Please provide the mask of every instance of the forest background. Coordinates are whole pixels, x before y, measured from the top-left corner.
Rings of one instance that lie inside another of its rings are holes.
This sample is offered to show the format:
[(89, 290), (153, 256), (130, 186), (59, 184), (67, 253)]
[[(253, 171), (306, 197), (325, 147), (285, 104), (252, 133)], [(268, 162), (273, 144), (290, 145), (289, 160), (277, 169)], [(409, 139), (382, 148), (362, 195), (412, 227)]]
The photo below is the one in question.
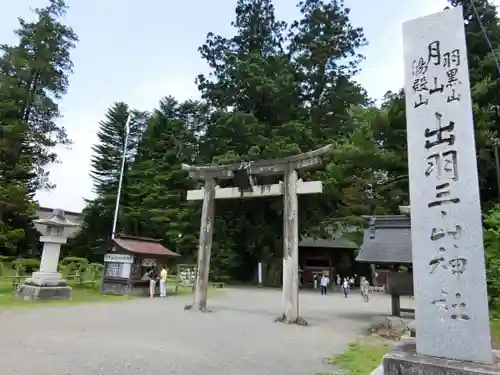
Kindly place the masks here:
[[(181, 164), (204, 164), (249, 161), (293, 155), (333, 143), (333, 151), (326, 161), (323, 169), (301, 175), (304, 180), (318, 179), (324, 181), (324, 194), (299, 198), (300, 231), (302, 236), (327, 237), (345, 225), (362, 227), (364, 214), (397, 214), (399, 205), (408, 205), (408, 186), (404, 92), (388, 92), (378, 107), (355, 80), (362, 58), (360, 50), (367, 42), (361, 25), (352, 25), (348, 10), (341, 1), (305, 0), (298, 2), (300, 17), (290, 24), (277, 19), (271, 0), (238, 0), (233, 23), (234, 35), (224, 36), (209, 32), (199, 52), (212, 71), (209, 75), (199, 75), (196, 80), (201, 100), (180, 102), (167, 94), (152, 112), (140, 112), (122, 102), (115, 103), (104, 115), (93, 150), (92, 164), (95, 198), (85, 203), (81, 233), (64, 248), (66, 254), (100, 262), (109, 244), (122, 154), (125, 144), (125, 121), (132, 114), (117, 231), (131, 235), (161, 239), (165, 245), (180, 252), (187, 262), (196, 258), (201, 203), (186, 201), (186, 191), (200, 186), (181, 170)], [(51, 187), (47, 167), (58, 159), (54, 146), (71, 144), (64, 128), (55, 123), (59, 116), (59, 101), (67, 91), (72, 70), (71, 54), (79, 38), (62, 20), (67, 8), (63, 0), (48, 0), (45, 8), (35, 9), (36, 19), (31, 23), (20, 18), (19, 44), (0, 46), (0, 255), (17, 257), (32, 254), (39, 245), (33, 220), (37, 205), (33, 197), (37, 190)], [(495, 6), (486, 0), (476, 0), (475, 4), (494, 51), (490, 50), (470, 2), (463, 4), (476, 131), (481, 201), (485, 215), (485, 236), (490, 295), (500, 296), (500, 215), (493, 149), (499, 126), (497, 117), (491, 115), (491, 107), (500, 103), (500, 84), (494, 56), (500, 56), (500, 25)], [(213, 275), (225, 275), (234, 280), (249, 281), (255, 276), (257, 261), (281, 267), (282, 201), (278, 197), (265, 199), (217, 201), (212, 260)], [(462, 4), (463, 0), (449, 0), (450, 6)]]

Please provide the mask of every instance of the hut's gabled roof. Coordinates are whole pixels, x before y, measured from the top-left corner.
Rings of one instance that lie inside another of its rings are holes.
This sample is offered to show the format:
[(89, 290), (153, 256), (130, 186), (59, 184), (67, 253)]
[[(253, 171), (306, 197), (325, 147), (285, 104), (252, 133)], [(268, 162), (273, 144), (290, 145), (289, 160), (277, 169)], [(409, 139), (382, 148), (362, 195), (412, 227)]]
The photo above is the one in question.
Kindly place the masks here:
[(378, 264), (412, 264), (411, 231), (410, 215), (401, 215), (397, 215), (375, 216), (366, 218), (369, 224), (368, 228), (364, 232), (363, 244), (355, 261)]
[(141, 254), (160, 255), (172, 257), (176, 257), (181, 255), (168, 249), (161, 244), (159, 240), (147, 238), (130, 236), (120, 235), (113, 240), (116, 245), (125, 250), (131, 252)]

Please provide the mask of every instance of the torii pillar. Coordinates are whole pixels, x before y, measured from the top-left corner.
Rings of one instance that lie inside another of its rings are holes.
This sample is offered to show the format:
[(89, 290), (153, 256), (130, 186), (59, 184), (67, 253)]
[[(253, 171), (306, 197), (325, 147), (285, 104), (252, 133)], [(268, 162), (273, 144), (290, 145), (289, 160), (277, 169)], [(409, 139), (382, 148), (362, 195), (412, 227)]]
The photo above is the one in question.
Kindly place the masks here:
[[(213, 228), (215, 199), (222, 199), (256, 198), (283, 195), (284, 201), (283, 250), (283, 278), (282, 301), (282, 315), (276, 320), (290, 323), (307, 324), (299, 315), (299, 303), (298, 292), (299, 288), (298, 253), (299, 232), (298, 227), (298, 194), (305, 194), (322, 193), (322, 181), (303, 181), (298, 179), (297, 171), (318, 168), (322, 163), (324, 157), (330, 152), (331, 144), (319, 149), (306, 153), (285, 158), (227, 165), (199, 166), (182, 165), (183, 169), (189, 172), (190, 177), (200, 180), (204, 180), (205, 186), (201, 189), (188, 191), (187, 200), (203, 200), (202, 214), (200, 228), (197, 275), (194, 299), (194, 304), (185, 307), (203, 311), (207, 311), (207, 295)], [(284, 175), (284, 181), (277, 184), (259, 186), (254, 184), (254, 176), (261, 175)], [(217, 186), (217, 180), (232, 179), (238, 187), (222, 188)]]
[(299, 315), (299, 271), (299, 263), (298, 244), (299, 240), (298, 223), (298, 207), (297, 184), (297, 170), (290, 168), (284, 173), (284, 185), (283, 236), (283, 266), (282, 305), (283, 313), (279, 320), (293, 322), (297, 322)]

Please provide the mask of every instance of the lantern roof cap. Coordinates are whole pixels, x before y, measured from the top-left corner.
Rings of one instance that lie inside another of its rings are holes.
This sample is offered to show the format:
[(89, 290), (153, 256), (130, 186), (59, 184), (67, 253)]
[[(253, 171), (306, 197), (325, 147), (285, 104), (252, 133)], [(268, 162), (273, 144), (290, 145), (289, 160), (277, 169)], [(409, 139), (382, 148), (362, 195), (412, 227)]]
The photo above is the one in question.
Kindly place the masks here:
[(66, 218), (64, 210), (60, 209), (54, 209), (52, 215), (45, 218), (34, 220), (35, 223), (43, 225), (60, 227), (64, 228), (69, 227), (78, 227), (79, 224), (70, 220)]

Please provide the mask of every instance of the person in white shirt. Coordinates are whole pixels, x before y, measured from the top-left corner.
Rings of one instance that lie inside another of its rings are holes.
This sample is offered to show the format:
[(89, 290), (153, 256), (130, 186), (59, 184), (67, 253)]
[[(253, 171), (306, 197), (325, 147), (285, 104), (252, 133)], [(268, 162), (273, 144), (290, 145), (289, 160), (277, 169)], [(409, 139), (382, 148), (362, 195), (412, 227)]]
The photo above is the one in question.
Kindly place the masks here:
[(361, 277), (361, 284), (360, 282), (361, 293), (365, 302), (368, 302), (369, 300), (370, 288), (370, 284), (368, 280), (364, 277)]
[(322, 295), (326, 295), (327, 293), (327, 287), (330, 281), (328, 276), (324, 274), (323, 274), (320, 281), (321, 287), (321, 293)]
[(162, 266), (162, 269), (160, 273), (160, 297), (166, 297), (166, 284), (168, 273), (166, 266)]
[(349, 282), (347, 278), (345, 278), (343, 283), (343, 287), (344, 297), (347, 298), (348, 298), (349, 284)]

